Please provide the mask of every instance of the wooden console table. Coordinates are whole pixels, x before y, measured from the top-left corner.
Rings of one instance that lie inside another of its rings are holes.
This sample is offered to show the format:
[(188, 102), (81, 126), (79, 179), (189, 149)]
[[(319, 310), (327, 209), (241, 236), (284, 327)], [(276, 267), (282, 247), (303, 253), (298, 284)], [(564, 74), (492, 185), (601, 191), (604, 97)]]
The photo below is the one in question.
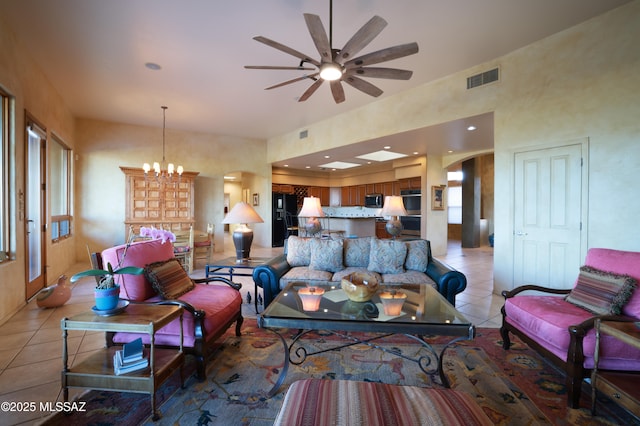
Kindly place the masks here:
[(602, 334), (607, 334), (640, 350), (640, 329), (636, 323), (632, 322), (624, 322), (602, 321), (598, 319), (595, 324), (596, 338), (594, 357), (594, 367), (592, 371), (591, 381), (592, 389), (592, 414), (595, 415), (596, 409), (596, 393), (598, 389), (621, 406), (626, 409), (637, 417), (640, 417), (640, 388), (638, 385), (639, 374), (634, 374), (629, 372), (611, 371), (599, 371), (598, 368), (600, 348), (600, 338)]
[[(156, 408), (155, 390), (178, 369), (182, 370), (184, 362), (182, 320), (182, 310), (181, 306), (167, 305), (130, 304), (121, 314), (110, 316), (100, 316), (91, 311), (81, 313), (70, 318), (63, 318), (61, 322), (63, 333), (63, 354), (62, 386), (64, 402), (68, 402), (68, 387), (83, 387), (101, 390), (117, 390), (126, 392), (147, 393), (151, 394), (151, 408), (154, 421), (159, 418)], [(150, 336), (150, 345), (147, 351), (149, 358), (149, 368), (122, 375), (115, 375), (113, 361), (114, 353), (121, 347), (107, 347), (98, 351), (77, 365), (68, 366), (67, 334), (69, 330), (91, 330), (95, 331), (145, 333)], [(155, 347), (155, 332), (179, 317), (181, 325), (180, 347), (176, 349), (163, 349)], [(181, 384), (184, 378), (181, 370)]]

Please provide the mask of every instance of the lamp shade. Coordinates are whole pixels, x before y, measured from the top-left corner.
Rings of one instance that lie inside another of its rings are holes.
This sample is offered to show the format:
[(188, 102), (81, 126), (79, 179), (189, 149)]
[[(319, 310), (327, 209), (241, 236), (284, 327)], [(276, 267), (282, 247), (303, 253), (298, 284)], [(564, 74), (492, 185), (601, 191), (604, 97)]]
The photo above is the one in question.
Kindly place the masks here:
[(303, 206), (298, 215), (300, 217), (324, 217), (325, 215), (321, 207), (320, 199), (316, 197), (305, 197), (303, 202)]
[(381, 213), (382, 216), (406, 216), (407, 212), (404, 206), (403, 201), (401, 196), (385, 196), (385, 201)]
[(241, 224), (254, 223), (264, 223), (263, 219), (259, 216), (252, 206), (245, 202), (238, 202), (227, 215), (222, 222), (224, 224), (232, 224), (237, 223)]

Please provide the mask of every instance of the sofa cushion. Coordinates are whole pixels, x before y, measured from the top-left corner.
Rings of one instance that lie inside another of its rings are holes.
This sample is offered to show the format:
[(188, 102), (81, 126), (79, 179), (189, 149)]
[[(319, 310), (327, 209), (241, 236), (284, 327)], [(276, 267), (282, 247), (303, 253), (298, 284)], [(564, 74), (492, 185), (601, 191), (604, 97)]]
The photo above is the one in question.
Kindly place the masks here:
[(414, 386), (404, 386), (382, 383), (347, 380), (303, 379), (293, 383), (288, 390), (274, 425), (326, 426), (338, 424), (342, 426), (367, 425), (448, 425), (452, 426), (489, 425), (493, 424), (471, 395), (458, 390), (425, 388)]
[(308, 266), (299, 266), (289, 269), (280, 279), (280, 289), (284, 289), (284, 288), (289, 282), (296, 281), (325, 281), (323, 282), (331, 281), (333, 273), (328, 271), (315, 270), (311, 270)]
[(156, 262), (145, 266), (144, 274), (151, 283), (153, 287), (163, 299), (176, 299), (193, 289), (195, 285), (187, 274), (178, 260), (174, 258), (166, 261)]
[(406, 242), (407, 248), (407, 254), (405, 262), (405, 269), (410, 270), (425, 272), (428, 265), (429, 251), (427, 240), (415, 240)]
[[(214, 284), (195, 284), (193, 290), (181, 296), (180, 299), (205, 312), (204, 326), (206, 335), (205, 342), (229, 325), (221, 319), (232, 318), (241, 309), (242, 299), (238, 291), (226, 285)], [(157, 331), (155, 335), (155, 344), (162, 345), (179, 346), (180, 325), (179, 318)], [(195, 322), (192, 314), (185, 310), (183, 316), (184, 346), (193, 347), (195, 343)], [(116, 333), (113, 340), (117, 343), (125, 343), (140, 337), (145, 344), (149, 344), (149, 335), (134, 333)], [(159, 301), (160, 297), (150, 299)]]
[(382, 273), (382, 274), (389, 273), (395, 274), (404, 272), (404, 265), (407, 251), (407, 247), (404, 242), (393, 240), (381, 240), (374, 237), (371, 241), (370, 254), (368, 268), (371, 271)]
[(313, 238), (309, 243), (311, 253), (309, 267), (312, 270), (317, 270), (335, 272), (342, 270), (344, 268), (343, 263), (343, 239), (334, 240)]
[(378, 283), (382, 283), (382, 275), (376, 272), (370, 271), (365, 267), (347, 267), (340, 271), (334, 273), (331, 281), (336, 282), (341, 282), (342, 279), (353, 273), (366, 273), (372, 275), (377, 279)]
[(291, 267), (300, 266), (309, 266), (311, 258), (310, 238), (304, 238), (292, 235), (287, 238), (287, 262)]
[[(162, 240), (146, 240), (132, 243), (127, 248), (126, 244), (106, 249), (102, 253), (102, 259), (106, 268), (107, 262), (121, 267), (130, 266), (135, 266), (139, 267), (148, 264), (173, 258), (174, 256), (172, 243), (167, 242), (163, 243)], [(120, 295), (121, 298), (137, 302), (146, 300), (156, 295), (156, 293), (151, 284), (143, 274), (138, 275), (118, 275), (117, 279), (121, 286)]]
[(623, 306), (626, 304), (636, 286), (636, 280), (628, 275), (620, 275), (606, 272), (586, 266), (580, 267), (580, 272), (575, 286), (565, 299), (575, 305), (583, 308), (595, 314), (601, 315), (608, 314), (620, 314)]
[[(570, 336), (568, 329), (571, 325), (576, 325), (593, 316), (590, 312), (566, 301), (563, 297), (555, 296), (525, 295), (520, 295), (505, 300), (504, 308), (507, 314), (506, 321), (550, 351), (559, 358), (566, 362)], [(640, 371), (640, 351), (608, 335), (603, 334), (601, 343), (603, 350), (600, 356), (600, 367), (603, 369)], [(583, 340), (584, 368), (593, 368), (593, 357), (595, 346), (595, 329), (590, 329)]]
[(369, 263), (371, 241), (372, 237), (362, 237), (358, 238), (349, 238), (344, 240), (344, 265), (347, 267), (361, 267), (366, 268)]
[(412, 270), (408, 270), (398, 274), (382, 274), (382, 282), (391, 284), (395, 283), (400, 284), (427, 284), (432, 286), (437, 289), (437, 285), (426, 273)]

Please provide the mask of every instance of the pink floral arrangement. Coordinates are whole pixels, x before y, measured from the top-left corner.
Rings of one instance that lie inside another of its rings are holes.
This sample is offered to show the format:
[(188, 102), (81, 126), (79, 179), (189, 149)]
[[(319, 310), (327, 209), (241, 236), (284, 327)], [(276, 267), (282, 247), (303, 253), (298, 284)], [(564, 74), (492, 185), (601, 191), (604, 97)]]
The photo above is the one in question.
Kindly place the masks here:
[(147, 237), (155, 240), (159, 239), (162, 240), (163, 245), (166, 241), (175, 242), (176, 239), (175, 234), (169, 231), (161, 229), (157, 229), (154, 227), (140, 227), (140, 237)]

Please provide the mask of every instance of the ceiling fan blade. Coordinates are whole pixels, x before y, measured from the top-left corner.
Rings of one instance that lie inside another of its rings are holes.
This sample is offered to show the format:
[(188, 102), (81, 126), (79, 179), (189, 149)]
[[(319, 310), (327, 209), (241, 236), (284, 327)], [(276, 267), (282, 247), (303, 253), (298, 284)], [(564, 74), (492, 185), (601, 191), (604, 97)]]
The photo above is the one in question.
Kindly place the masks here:
[(275, 41), (262, 36), (257, 36), (252, 39), (265, 44), (269, 46), (296, 57), (302, 60), (302, 61), (311, 63), (319, 67), (320, 63), (316, 60), (311, 58), (303, 53)]
[(336, 59), (340, 64), (352, 58), (365, 47), (386, 27), (387, 23), (384, 19), (376, 15), (372, 18), (352, 36), (339, 53)]
[(316, 68), (304, 67), (300, 67), (280, 66), (244, 66), (245, 69), (256, 69), (277, 70), (316, 70)]
[(265, 90), (268, 90), (280, 87), (300, 81), (307, 79), (312, 79), (319, 75), (319, 72), (314, 74), (301, 76), (278, 84), (265, 88)]
[(418, 45), (416, 42), (412, 42), (387, 48), (360, 56), (345, 63), (344, 65), (347, 69), (365, 66), (400, 58), (414, 54), (418, 52)]
[(307, 100), (320, 86), (324, 81), (323, 79), (319, 79), (313, 83), (303, 94), (298, 100), (298, 102), (302, 102)]
[(344, 90), (340, 82), (340, 80), (333, 80), (335, 81), (330, 81), (330, 85), (332, 93), (334, 100), (336, 103), (340, 103), (345, 101), (345, 95)]
[(308, 29), (321, 58), (321, 62), (332, 62), (333, 58), (331, 47), (324, 27), (318, 15), (304, 13), (304, 16)]
[(354, 76), (350, 75), (349, 76), (343, 77), (342, 81), (346, 82), (355, 88), (371, 96), (376, 97), (380, 96), (384, 92), (380, 88), (366, 81)]
[(344, 73), (348, 76), (351, 75), (356, 75), (360, 77), (375, 78), (393, 79), (400, 80), (409, 80), (412, 76), (413, 72), (409, 70), (396, 69), (392, 68), (364, 67), (350, 69)]

